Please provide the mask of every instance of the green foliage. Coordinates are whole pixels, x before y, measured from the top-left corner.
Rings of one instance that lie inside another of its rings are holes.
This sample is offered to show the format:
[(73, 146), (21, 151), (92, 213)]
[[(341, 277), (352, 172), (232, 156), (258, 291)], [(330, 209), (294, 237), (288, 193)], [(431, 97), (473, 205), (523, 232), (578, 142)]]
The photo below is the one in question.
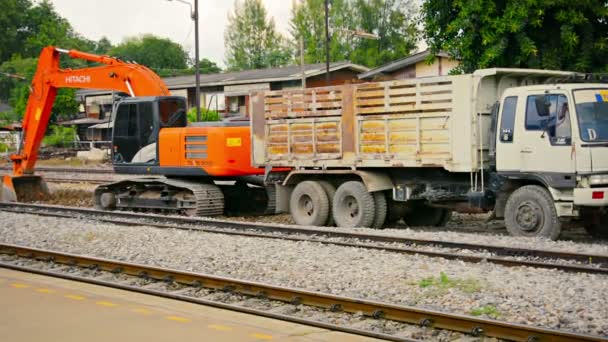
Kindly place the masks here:
[(50, 146), (63, 147), (72, 145), (76, 136), (76, 129), (73, 127), (61, 126), (51, 125), (49, 130), (50, 134), (46, 135), (43, 140), (43, 144), (46, 146)]
[[(0, 15), (0, 25), (3, 29), (3, 33), (0, 37), (0, 71), (25, 77), (26, 81), (0, 75), (0, 101), (8, 102), (13, 108), (13, 114), (15, 118), (21, 118), (24, 114), (29, 94), (30, 82), (36, 70), (37, 58), (42, 48), (48, 45), (53, 45), (68, 48), (80, 49), (86, 51), (94, 51), (96, 43), (86, 39), (74, 32), (70, 24), (57, 13), (49, 1), (34, 2), (27, 0), (5, 0)], [(54, 118), (74, 114), (78, 112), (78, 105), (74, 97), (74, 90), (66, 89), (60, 89), (53, 110)], [(90, 65), (86, 61), (63, 58), (61, 66), (75, 68)], [(102, 37), (101, 46), (109, 42), (104, 42)]]
[[(207, 74), (220, 73), (222, 70), (216, 63), (206, 58), (202, 58), (199, 62), (199, 69), (201, 74)], [(193, 74), (195, 72), (195, 68), (193, 65), (191, 69)]]
[(109, 40), (109, 39), (104, 36), (104, 37), (100, 38), (100, 40), (95, 43), (94, 53), (97, 54), (104, 55), (108, 55), (113, 48), (114, 47), (110, 41)]
[(452, 0), (424, 0), (421, 20), (425, 27), (424, 36), (432, 51), (445, 51), (462, 61), (458, 71), (469, 72), (479, 68), (494, 67), (515, 67), (572, 70), (588, 72), (595, 71), (608, 71), (608, 5), (606, 1), (524, 0), (476, 0), (472, 1)]
[(501, 312), (493, 305), (486, 305), (481, 307), (475, 308), (470, 311), (471, 316), (479, 316), (484, 315), (495, 319), (501, 316)]
[[(416, 47), (418, 33), (415, 20), (416, 13), (411, 0), (332, 0), (330, 10), (330, 61), (337, 61), (349, 60), (353, 62), (371, 67), (375, 67), (409, 55)], [(291, 30), (292, 37), (297, 42), (303, 36), (305, 47), (305, 62), (310, 63), (319, 63), (325, 61), (325, 41), (324, 0), (305, 0), (300, 5), (296, 4), (292, 7)], [(361, 31), (378, 35), (380, 39), (372, 40), (354, 36), (353, 31)]]
[[(222, 119), (221, 115), (218, 111), (212, 110), (208, 110), (204, 108), (201, 108), (201, 121), (205, 122), (212, 121), (221, 121)], [(187, 114), (188, 122), (197, 122), (197, 112), (195, 107), (194, 107), (189, 110), (188, 110)]]
[(125, 40), (120, 44), (110, 50), (110, 55), (115, 56), (128, 61), (134, 61), (140, 64), (145, 65), (152, 69), (187, 69), (188, 56), (181, 45), (172, 41), (169, 39), (157, 37), (153, 35), (144, 35), (140, 37), (132, 37)]
[(0, 153), (5, 153), (10, 151), (11, 150), (8, 144), (2, 143), (0, 141)]
[(469, 278), (465, 279), (455, 278), (451, 278), (446, 274), (441, 271), (439, 277), (430, 277), (420, 280), (419, 285), (422, 288), (433, 288), (437, 290), (441, 293), (445, 292), (451, 288), (455, 288), (467, 293), (472, 293), (480, 291), (481, 287), (481, 284), (478, 280)]
[(228, 18), (229, 22), (225, 32), (226, 62), (228, 69), (232, 71), (256, 69), (286, 65), (291, 60), (292, 52), (287, 40), (276, 30), (274, 20), (269, 18), (262, 0), (236, 0), (234, 12), (230, 14)]

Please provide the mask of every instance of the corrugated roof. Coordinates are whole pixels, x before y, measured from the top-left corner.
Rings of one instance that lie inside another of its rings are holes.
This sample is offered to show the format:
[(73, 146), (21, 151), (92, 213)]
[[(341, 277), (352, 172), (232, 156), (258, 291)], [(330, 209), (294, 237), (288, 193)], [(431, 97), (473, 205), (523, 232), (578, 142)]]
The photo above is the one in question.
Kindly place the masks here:
[[(297, 65), (283, 67), (242, 71), (211, 74), (204, 74), (200, 75), (200, 83), (202, 87), (233, 85), (241, 84), (284, 81), (297, 80), (301, 79), (301, 67)], [(187, 76), (167, 77), (162, 79), (170, 89), (178, 89), (195, 87), (195, 75), (185, 75)], [(334, 71), (344, 69), (350, 69), (359, 72), (364, 72), (369, 70), (369, 68), (346, 61), (344, 62), (335, 62), (330, 64), (330, 71)], [(325, 71), (325, 64), (323, 63), (305, 65), (305, 73), (307, 77), (311, 77), (323, 74)], [(108, 94), (110, 91), (104, 91), (84, 89), (77, 91), (77, 95), (87, 95)]]
[(89, 124), (97, 124), (105, 122), (107, 122), (107, 120), (106, 120), (91, 118), (85, 117), (87, 118), (82, 118), (66, 121), (58, 122), (59, 125), (70, 125)]
[[(400, 69), (417, 63), (425, 60), (430, 54), (430, 50), (426, 50), (389, 63), (388, 63), (377, 68), (370, 70), (359, 75), (359, 79), (364, 79), (371, 78), (380, 74), (385, 73), (389, 73)], [(444, 57), (449, 58), (449, 54), (441, 52), (436, 54), (437, 57)]]

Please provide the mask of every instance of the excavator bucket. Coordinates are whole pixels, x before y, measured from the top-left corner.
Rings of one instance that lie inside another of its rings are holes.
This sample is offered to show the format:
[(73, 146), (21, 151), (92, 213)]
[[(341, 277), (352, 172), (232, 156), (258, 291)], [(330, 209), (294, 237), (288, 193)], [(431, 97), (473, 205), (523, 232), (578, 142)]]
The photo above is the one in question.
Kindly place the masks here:
[(0, 194), (0, 201), (5, 202), (12, 202), (33, 201), (42, 199), (49, 194), (49, 190), (45, 181), (39, 176), (20, 176), (16, 177), (5, 175), (2, 180), (2, 190)]

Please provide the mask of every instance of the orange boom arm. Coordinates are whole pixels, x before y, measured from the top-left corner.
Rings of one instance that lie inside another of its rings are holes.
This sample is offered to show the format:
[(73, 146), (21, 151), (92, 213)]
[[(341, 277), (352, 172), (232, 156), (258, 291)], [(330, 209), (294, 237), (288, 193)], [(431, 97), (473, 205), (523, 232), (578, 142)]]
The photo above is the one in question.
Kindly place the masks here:
[[(148, 68), (139, 64), (125, 62), (113, 57), (96, 55), (74, 50), (65, 50), (50, 46), (44, 48), (40, 55), (36, 72), (33, 79), (27, 106), (22, 125), (23, 137), (18, 153), (11, 156), (13, 163), (13, 176), (33, 175), (35, 164), (38, 158), (38, 150), (46, 131), (58, 88), (82, 88), (91, 89), (114, 90), (126, 93), (132, 96), (154, 96), (171, 95), (161, 78)], [(64, 53), (75, 59), (81, 59), (105, 65), (79, 69), (60, 69), (59, 63), (60, 53)]]

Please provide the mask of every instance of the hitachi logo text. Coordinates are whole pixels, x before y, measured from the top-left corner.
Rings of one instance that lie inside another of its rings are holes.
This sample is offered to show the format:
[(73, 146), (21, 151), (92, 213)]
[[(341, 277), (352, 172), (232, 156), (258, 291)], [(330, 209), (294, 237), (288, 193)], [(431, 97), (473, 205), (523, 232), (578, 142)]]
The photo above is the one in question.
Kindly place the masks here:
[(83, 76), (66, 76), (65, 81), (67, 83), (90, 83), (91, 81), (91, 80), (90, 76), (86, 75), (81, 75)]

